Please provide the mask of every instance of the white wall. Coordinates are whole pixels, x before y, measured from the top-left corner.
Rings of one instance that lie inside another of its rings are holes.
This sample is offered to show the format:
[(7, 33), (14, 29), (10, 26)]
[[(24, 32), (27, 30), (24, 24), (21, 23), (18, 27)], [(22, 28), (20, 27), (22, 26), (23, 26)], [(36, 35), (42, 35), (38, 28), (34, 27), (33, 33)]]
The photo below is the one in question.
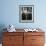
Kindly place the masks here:
[[(2, 0), (1, 3), (1, 10), (0, 21), (0, 25), (3, 24), (6, 26), (10, 24), (12, 24), (17, 28), (27, 28), (31, 27), (29, 28), (34, 27), (32, 28), (36, 27), (40, 27), (39, 26), (46, 28), (46, 20), (45, 22), (46, 18), (46, 7), (45, 3), (46, 5), (46, 0), (28, 0), (30, 1), (26, 0)], [(34, 23), (20, 23), (19, 20), (19, 5), (34, 5)]]

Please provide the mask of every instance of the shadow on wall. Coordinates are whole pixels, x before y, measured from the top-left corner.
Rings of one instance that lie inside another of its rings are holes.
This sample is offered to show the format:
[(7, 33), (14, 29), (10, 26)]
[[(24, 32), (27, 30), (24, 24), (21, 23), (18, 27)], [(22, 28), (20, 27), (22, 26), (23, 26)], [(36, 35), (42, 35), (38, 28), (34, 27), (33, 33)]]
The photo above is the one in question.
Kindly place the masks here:
[(2, 40), (3, 32), (7, 31), (3, 29), (6, 28), (4, 24), (0, 24), (0, 43), (2, 43)]

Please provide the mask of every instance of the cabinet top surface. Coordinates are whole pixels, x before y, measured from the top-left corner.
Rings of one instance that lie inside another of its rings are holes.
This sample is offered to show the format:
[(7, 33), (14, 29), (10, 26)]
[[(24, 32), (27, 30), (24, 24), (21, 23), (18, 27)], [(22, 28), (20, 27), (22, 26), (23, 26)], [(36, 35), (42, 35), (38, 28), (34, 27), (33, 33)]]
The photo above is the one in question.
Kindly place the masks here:
[(16, 32), (6, 32), (9, 33), (13, 33), (20, 32), (20, 33), (22, 32), (29, 33), (27, 32), (31, 33), (45, 33), (42, 31), (32, 31), (34, 32), (30, 31), (26, 32), (24, 29), (16, 29)]

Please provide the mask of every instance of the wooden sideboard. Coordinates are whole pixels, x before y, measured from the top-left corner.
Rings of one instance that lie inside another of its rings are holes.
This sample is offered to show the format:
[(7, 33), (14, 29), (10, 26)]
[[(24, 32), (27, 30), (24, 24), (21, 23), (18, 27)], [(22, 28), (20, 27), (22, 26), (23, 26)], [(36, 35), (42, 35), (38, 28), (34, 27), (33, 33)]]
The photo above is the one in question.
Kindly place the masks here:
[(44, 35), (45, 37), (45, 33), (43, 32), (3, 32), (3, 39), (2, 46), (44, 46), (44, 40), (45, 42), (44, 38), (45, 39)]

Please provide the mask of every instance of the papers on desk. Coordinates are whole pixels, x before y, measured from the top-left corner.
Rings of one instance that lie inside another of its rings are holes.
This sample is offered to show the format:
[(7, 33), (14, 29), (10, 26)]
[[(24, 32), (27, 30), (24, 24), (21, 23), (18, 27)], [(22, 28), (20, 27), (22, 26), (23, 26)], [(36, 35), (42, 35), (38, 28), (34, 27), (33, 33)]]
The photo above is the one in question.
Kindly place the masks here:
[(13, 25), (9, 25), (7, 28), (7, 31), (10, 32), (16, 32), (15, 27)]
[(38, 33), (38, 30), (36, 29), (25, 29), (24, 28), (25, 32), (31, 31), (34, 32), (32, 31), (37, 31)]

